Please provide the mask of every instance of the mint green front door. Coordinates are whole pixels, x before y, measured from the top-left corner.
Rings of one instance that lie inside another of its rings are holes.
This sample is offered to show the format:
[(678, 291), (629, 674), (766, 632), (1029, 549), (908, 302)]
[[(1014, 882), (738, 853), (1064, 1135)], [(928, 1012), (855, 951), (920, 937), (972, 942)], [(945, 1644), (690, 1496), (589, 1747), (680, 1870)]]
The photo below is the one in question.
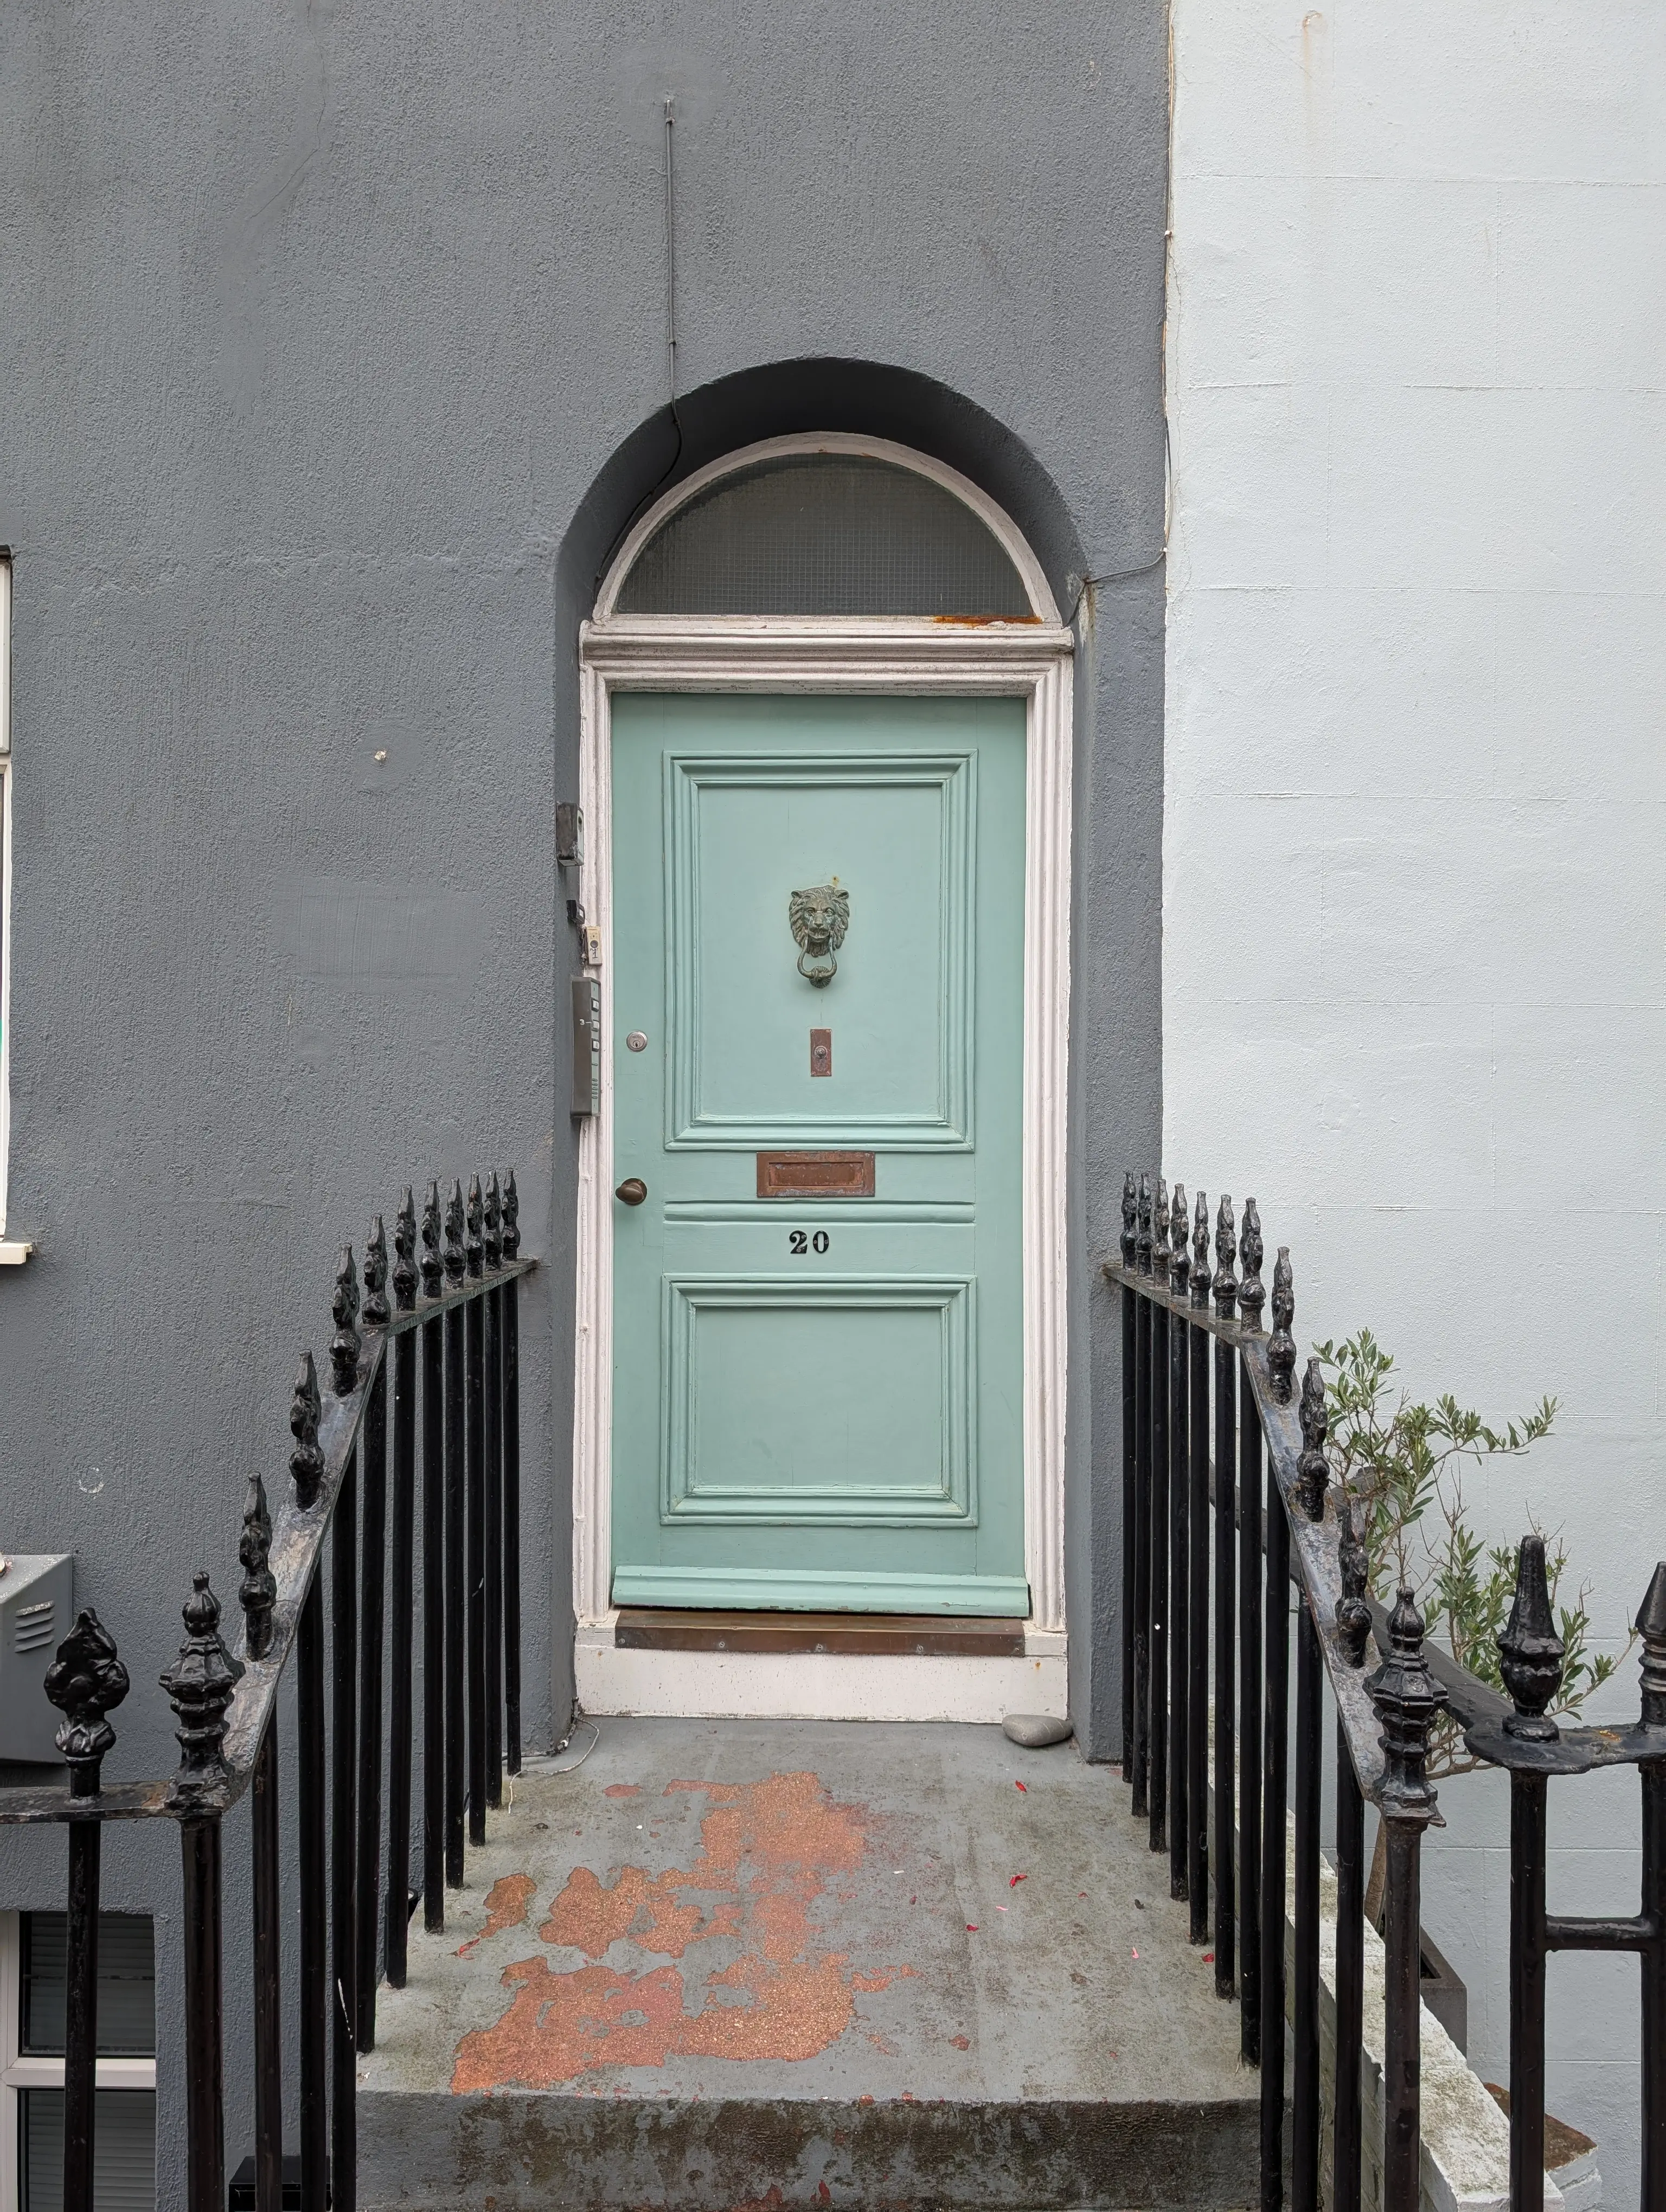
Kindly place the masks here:
[(1029, 1612), (1023, 1527), (1020, 1174), (1025, 733), (1019, 700), (620, 694), (613, 701), (613, 1091), (615, 1182), (647, 1185), (640, 1204), (615, 1200), (612, 1516), (615, 1604), (1021, 1615)]

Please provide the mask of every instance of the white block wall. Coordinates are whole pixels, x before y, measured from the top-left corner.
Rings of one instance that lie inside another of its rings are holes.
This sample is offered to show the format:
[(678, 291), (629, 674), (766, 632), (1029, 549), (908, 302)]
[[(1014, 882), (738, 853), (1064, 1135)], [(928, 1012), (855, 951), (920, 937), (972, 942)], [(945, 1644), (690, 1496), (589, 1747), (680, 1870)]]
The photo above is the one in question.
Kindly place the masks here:
[[(1450, 1389), (1498, 1417), (1553, 1393), (1564, 1405), (1557, 1438), (1472, 1489), (1478, 1519), (1512, 1540), (1532, 1511), (1566, 1533), (1604, 1636), (1620, 1642), (1666, 1540), (1663, 1279), (1666, 1227), (1666, 9), (1637, 0), (1174, 0), (1176, 105), (1169, 367), (1173, 470), (1164, 866), (1165, 1172), (1258, 1197), (1269, 1243), (1292, 1245), (1302, 1340), (1372, 1327), (1421, 1395)], [(1447, 1786), (1448, 1832), (1432, 1843), (1426, 1920), (1471, 1985), (1471, 2054), (1491, 2079), (1505, 2078), (1507, 1822), (1504, 1790), (1493, 1778)], [(1627, 1960), (1552, 1963), (1551, 2107), (1597, 2136), (1608, 2201), (1635, 2200), (1637, 1969)], [(1635, 1909), (1635, 1782), (1601, 1777), (1553, 1791), (1552, 1901), (1563, 1910)], [(1632, 1663), (1609, 1710), (1636, 1709)]]

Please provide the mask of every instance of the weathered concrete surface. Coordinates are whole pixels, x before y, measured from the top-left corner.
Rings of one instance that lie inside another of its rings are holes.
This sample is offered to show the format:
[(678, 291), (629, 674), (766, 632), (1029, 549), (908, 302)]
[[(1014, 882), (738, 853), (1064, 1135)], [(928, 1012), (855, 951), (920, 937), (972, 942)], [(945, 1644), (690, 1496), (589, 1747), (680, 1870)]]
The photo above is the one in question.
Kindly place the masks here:
[(1255, 2080), (1237, 2062), (1237, 2013), (1213, 1997), (1212, 1976), (1110, 1771), (1086, 1766), (1073, 1747), (1019, 1751), (992, 1727), (610, 1721), (580, 1771), (530, 1770), (473, 1861), (443, 1940), (413, 1932), (409, 1987), (382, 1996), (377, 2048), (360, 2075), (362, 2204), (639, 2206), (717, 2212), (744, 2206), (1223, 2206), (1254, 2194)]

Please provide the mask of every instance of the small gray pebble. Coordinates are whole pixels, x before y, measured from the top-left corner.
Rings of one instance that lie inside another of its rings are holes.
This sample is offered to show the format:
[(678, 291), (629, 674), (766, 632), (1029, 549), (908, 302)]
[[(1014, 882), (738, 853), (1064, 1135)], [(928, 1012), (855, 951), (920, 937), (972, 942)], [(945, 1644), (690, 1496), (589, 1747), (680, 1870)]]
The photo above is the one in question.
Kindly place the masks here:
[(1067, 1718), (1031, 1714), (1012, 1714), (1002, 1721), (1003, 1732), (1009, 1740), (1025, 1748), (1043, 1748), (1066, 1741), (1073, 1734), (1072, 1723)]

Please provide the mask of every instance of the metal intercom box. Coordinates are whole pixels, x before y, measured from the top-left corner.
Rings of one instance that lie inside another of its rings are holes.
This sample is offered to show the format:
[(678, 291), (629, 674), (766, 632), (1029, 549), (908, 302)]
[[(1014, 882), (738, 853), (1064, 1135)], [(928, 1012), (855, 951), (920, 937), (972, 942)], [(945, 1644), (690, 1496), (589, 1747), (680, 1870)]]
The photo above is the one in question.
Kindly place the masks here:
[(63, 1762), (54, 1738), (64, 1716), (48, 1703), (43, 1687), (45, 1675), (73, 1623), (73, 1559), (66, 1555), (12, 1556), (0, 1574), (0, 1762)]
[(572, 980), (572, 1074), (571, 1113), (575, 1115), (596, 1115), (600, 1111), (601, 1066), (600, 984), (596, 979), (580, 977)]

